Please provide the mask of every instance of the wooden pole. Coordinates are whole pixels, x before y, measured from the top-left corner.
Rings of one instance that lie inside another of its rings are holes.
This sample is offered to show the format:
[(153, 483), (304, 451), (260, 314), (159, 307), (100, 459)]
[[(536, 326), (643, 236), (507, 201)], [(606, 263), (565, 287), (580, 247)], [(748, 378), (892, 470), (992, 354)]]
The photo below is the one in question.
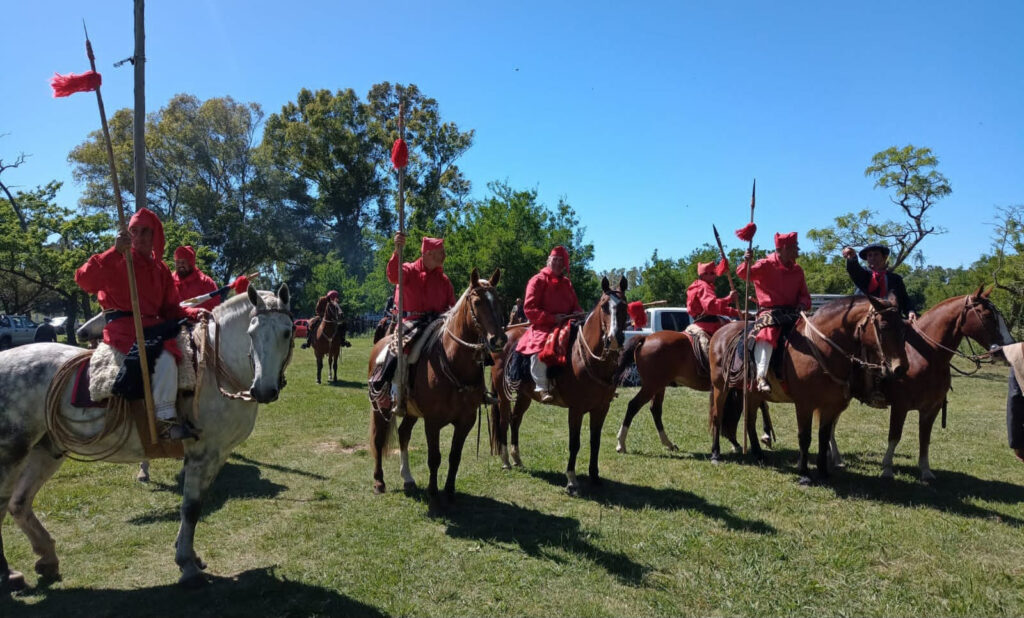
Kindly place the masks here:
[[(404, 352), (404, 308), (403, 287), (404, 245), (402, 248), (396, 247), (399, 264), (397, 290), (397, 315), (396, 334), (398, 362), (396, 372), (397, 401), (395, 403), (395, 410), (400, 415), (404, 415), (406, 410), (407, 359)], [(404, 235), (405, 231), (404, 204), (404, 165), (398, 169), (398, 190), (397, 205), (399, 221), (399, 232)], [(404, 101), (399, 106), (398, 126), (399, 130), (399, 138), (404, 141)]]
[[(743, 339), (742, 344), (744, 348), (743, 353), (743, 419), (744, 423), (743, 436), (743, 453), (747, 455), (748, 449), (747, 430), (749, 421), (748, 402), (748, 392), (749, 388), (748, 379), (748, 360), (749, 354), (746, 348), (746, 344), (748, 317), (750, 276), (751, 264), (746, 260), (743, 316)], [(753, 223), (756, 198), (756, 179), (754, 179), (752, 191), (750, 210), (750, 222)], [(752, 236), (748, 243), (748, 251), (752, 251)]]
[(136, 211), (147, 206), (145, 127), (146, 118), (145, 91), (145, 41), (144, 18), (144, 0), (134, 0), (134, 6), (135, 26), (134, 30), (135, 40), (135, 49), (133, 58), (134, 76), (134, 115), (133, 138), (134, 172), (134, 190)]
[[(728, 264), (728, 262), (720, 236), (715, 225), (713, 225), (713, 230), (722, 260)], [(727, 278), (731, 292), (737, 292), (733, 281), (731, 270), (726, 269)], [(734, 303), (736, 307), (739, 311), (739, 299), (737, 298)]]
[[(148, 361), (145, 352), (145, 339), (142, 326), (137, 286), (135, 278), (132, 252), (130, 248), (125, 254), (134, 327), (139, 351), (145, 403), (148, 415), (150, 439), (154, 443), (158, 442), (155, 421), (155, 409), (150, 381)], [(95, 90), (104, 135), (118, 215), (120, 231), (127, 231), (127, 223), (117, 173), (114, 155), (100, 87)], [(86, 48), (91, 68), (95, 72), (96, 68), (94, 54), (86, 30)]]

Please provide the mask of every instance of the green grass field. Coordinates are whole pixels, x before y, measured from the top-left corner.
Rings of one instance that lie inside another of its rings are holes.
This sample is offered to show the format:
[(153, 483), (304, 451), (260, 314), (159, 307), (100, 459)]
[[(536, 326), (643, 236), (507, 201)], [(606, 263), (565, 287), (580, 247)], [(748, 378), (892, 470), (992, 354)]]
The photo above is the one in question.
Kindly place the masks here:
[[(651, 615), (1023, 615), (1024, 471), (1005, 444), (1006, 367), (988, 368), (973, 378), (954, 378), (946, 431), (936, 426), (930, 461), (939, 481), (927, 486), (917, 482), (917, 413), (911, 415), (896, 460), (896, 480), (878, 478), (887, 438), (887, 413), (854, 404), (843, 416), (836, 434), (848, 466), (827, 487), (797, 485), (795, 420), (792, 406), (775, 406), (774, 419), (781, 442), (759, 467), (730, 454), (723, 465), (710, 464), (705, 394), (673, 388), (666, 401), (665, 423), (680, 452), (670, 454), (661, 446), (646, 409), (634, 422), (627, 455), (616, 454), (614, 437), (633, 389), (620, 390), (604, 429), (601, 458), (605, 487), (592, 492), (582, 473), (584, 496), (572, 499), (564, 492), (568, 434), (565, 410), (535, 405), (528, 411), (522, 434), (524, 469), (505, 472), (488, 452), (486, 423), (476, 457), (476, 431), (467, 442), (457, 486), (458, 502), (446, 517), (429, 519), (424, 493), (403, 494), (396, 456), (384, 462), (388, 494), (372, 495), (365, 374), (369, 340), (360, 338), (344, 354), (340, 384), (316, 386), (312, 352), (297, 349), (281, 401), (262, 408), (254, 433), (229, 460), (208, 495), (196, 536), (196, 550), (208, 564), (212, 584), (196, 592), (178, 589), (173, 544), (178, 525), (177, 461), (154, 461), (150, 485), (136, 483), (132, 466), (68, 462), (40, 494), (36, 511), (57, 542), (64, 580), (37, 587), (29, 543), (8, 517), (3, 539), (11, 567), (25, 572), (28, 590), (0, 600), (0, 616), (55, 615), (67, 616), (390, 615), (646, 616)], [(413, 433), (411, 460), (419, 486), (426, 485), (425, 439), (419, 425)], [(578, 472), (585, 473), (589, 452), (585, 437)]]

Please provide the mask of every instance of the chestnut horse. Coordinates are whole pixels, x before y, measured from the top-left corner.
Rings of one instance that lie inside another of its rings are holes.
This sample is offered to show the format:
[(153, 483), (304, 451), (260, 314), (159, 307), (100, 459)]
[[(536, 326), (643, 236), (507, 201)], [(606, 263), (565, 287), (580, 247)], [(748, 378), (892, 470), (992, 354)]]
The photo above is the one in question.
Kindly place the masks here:
[[(401, 474), (406, 492), (415, 489), (416, 485), (409, 468), (408, 447), (413, 427), (421, 416), (424, 421), (428, 450), (429, 484), (427, 490), (430, 514), (437, 515), (442, 507), (438, 494), (437, 477), (441, 460), (440, 443), (440, 430), (450, 423), (454, 426), (447, 479), (444, 490), (449, 503), (455, 500), (455, 483), (465, 439), (476, 421), (478, 408), (484, 401), (486, 390), (483, 367), (486, 352), (498, 351), (506, 344), (506, 336), (502, 328), (502, 314), (496, 289), (500, 276), (500, 269), (495, 270), (490, 280), (480, 279), (475, 268), (471, 274), (471, 284), (450, 310), (444, 314), (441, 332), (433, 342), (425, 345), (417, 363), (409, 368), (410, 382), (406, 413), (397, 427), (401, 456)], [(382, 457), (388, 450), (395, 423), (390, 413), (380, 411), (375, 405), (371, 417), (371, 449), (374, 459), (374, 491), (382, 494), (386, 489), (382, 467)], [(376, 360), (387, 345), (392, 343), (395, 335), (388, 335), (375, 344), (370, 355), (368, 376), (374, 372)]]
[(323, 317), (318, 323), (312, 346), (316, 357), (317, 371), (316, 383), (320, 385), (323, 365), (323, 358), (327, 355), (328, 379), (332, 383), (338, 380), (338, 364), (341, 346), (349, 347), (350, 345), (345, 338), (347, 326), (343, 320), (340, 306), (334, 302), (329, 302)]
[(887, 402), (891, 405), (889, 424), (889, 444), (882, 463), (882, 477), (893, 478), (893, 456), (901, 437), (907, 414), (910, 410), (919, 410), (919, 466), (922, 481), (935, 480), (928, 459), (931, 432), (936, 418), (944, 403), (951, 384), (950, 365), (953, 356), (964, 337), (972, 339), (987, 349), (993, 344), (1004, 345), (1014, 342), (1001, 313), (988, 298), (991, 290), (984, 292), (981, 286), (974, 294), (955, 297), (942, 301), (921, 315), (906, 333), (906, 353), (909, 364), (908, 372), (904, 377), (890, 382), (885, 390)]
[[(568, 492), (572, 495), (578, 494), (579, 486), (575, 472), (576, 457), (580, 448), (580, 434), (584, 415), (590, 412), (590, 484), (601, 485), (598, 467), (601, 430), (617, 385), (613, 378), (621, 351), (628, 317), (625, 292), (628, 286), (626, 279), (621, 279), (617, 290), (611, 289), (607, 278), (602, 278), (602, 295), (577, 332), (571, 350), (571, 360), (555, 380), (554, 405), (568, 408), (569, 436), (569, 458), (566, 472)], [(509, 455), (516, 466), (522, 466), (519, 448), (519, 426), (532, 400), (539, 400), (532, 378), (526, 373), (516, 388), (506, 380), (506, 365), (519, 339), (526, 331), (525, 325), (508, 329), (508, 342), (503, 353), (494, 356), (495, 364), (491, 371), (492, 385), (499, 401), (491, 406), (491, 451), (501, 456), (504, 468), (510, 468)], [(507, 446), (507, 432), (510, 425), (512, 432), (511, 452)], [(514, 409), (511, 400), (515, 396)]]
[[(764, 401), (795, 404), (800, 452), (797, 470), (802, 484), (810, 483), (808, 462), (813, 418), (819, 416), (819, 447), (817, 467), (820, 478), (826, 481), (829, 475), (829, 448), (834, 424), (852, 398), (850, 386), (857, 373), (868, 368), (899, 376), (906, 372), (908, 363), (905, 349), (904, 325), (895, 302), (867, 296), (853, 296), (835, 300), (820, 308), (809, 320), (800, 319), (790, 333), (786, 344), (774, 353), (783, 355), (779, 360), (780, 376), (767, 375), (773, 391), (767, 394), (751, 389), (747, 398), (747, 430), (755, 457), (762, 459), (763, 455), (754, 432), (754, 410)], [(727, 406), (742, 400), (742, 392), (730, 386), (728, 376), (735, 349), (734, 344), (742, 329), (742, 323), (734, 322), (717, 331), (711, 341), (711, 364), (713, 391), (710, 419), (712, 430), (712, 461), (720, 459), (720, 433)], [(882, 361), (882, 365), (872, 365), (861, 357), (873, 352)]]
[[(616, 376), (623, 375), (631, 363), (635, 363), (641, 381), (640, 390), (628, 403), (626, 412), (617, 436), (616, 452), (623, 453), (627, 451), (626, 440), (633, 419), (646, 403), (651, 402), (650, 410), (661, 442), (669, 451), (677, 451), (678, 447), (670, 440), (665, 431), (662, 419), (662, 409), (666, 387), (671, 386), (685, 386), (694, 390), (711, 393), (710, 367), (703, 367), (694, 352), (692, 339), (688, 333), (665, 330), (631, 338), (621, 355)], [(760, 405), (765, 431), (760, 440), (769, 447), (775, 438), (767, 403)], [(740, 449), (736, 437), (736, 418), (726, 420), (726, 437), (736, 450)]]

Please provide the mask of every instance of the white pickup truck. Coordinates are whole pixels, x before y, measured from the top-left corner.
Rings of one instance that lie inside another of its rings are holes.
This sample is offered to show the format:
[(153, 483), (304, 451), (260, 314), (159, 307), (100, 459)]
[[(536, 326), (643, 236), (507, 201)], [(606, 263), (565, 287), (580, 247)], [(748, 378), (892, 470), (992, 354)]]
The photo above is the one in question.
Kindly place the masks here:
[(647, 317), (648, 325), (641, 329), (630, 329), (625, 331), (625, 340), (627, 341), (637, 335), (647, 335), (664, 330), (683, 331), (691, 322), (687, 309), (683, 307), (650, 307), (645, 310)]
[(8, 348), (33, 342), (35, 331), (37, 326), (26, 316), (2, 315), (0, 318), (0, 351)]

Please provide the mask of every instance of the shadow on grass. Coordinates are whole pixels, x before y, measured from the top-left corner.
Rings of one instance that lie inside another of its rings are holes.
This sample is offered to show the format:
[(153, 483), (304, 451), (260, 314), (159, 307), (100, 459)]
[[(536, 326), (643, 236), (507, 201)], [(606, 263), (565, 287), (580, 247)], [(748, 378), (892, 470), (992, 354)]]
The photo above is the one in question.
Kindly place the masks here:
[(328, 477), (315, 473), (276, 464), (272, 464), (252, 459), (240, 454), (234, 453), (229, 456), (229, 459), (257, 466), (261, 468), (266, 468), (285, 473), (298, 475), (318, 480), (327, 480)]
[[(202, 500), (202, 511), (203, 515), (219, 510), (229, 499), (274, 498), (289, 487), (268, 480), (262, 477), (259, 468), (255, 465), (242, 465), (226, 463), (220, 471)], [(131, 518), (128, 523), (136, 525), (146, 525), (157, 522), (176, 521), (180, 520), (180, 511), (176, 509), (149, 513)], [(181, 496), (180, 474), (179, 479), (175, 484), (151, 482), (151, 486), (158, 491), (171, 492)]]
[[(712, 504), (696, 494), (683, 490), (671, 488), (656, 488), (629, 484), (603, 478), (601, 487), (595, 487), (590, 484), (587, 475), (580, 476), (581, 498), (591, 500), (606, 506), (618, 507), (633, 510), (651, 509), (668, 511), (679, 510), (690, 510), (698, 512), (710, 518), (719, 519), (728, 529), (761, 534), (775, 534), (777, 529), (762, 521), (750, 521), (734, 515), (728, 507)], [(566, 481), (565, 473), (535, 470), (527, 470), (530, 475), (558, 487), (565, 487)]]
[[(453, 538), (471, 539), (490, 544), (511, 544), (532, 557), (563, 564), (567, 561), (561, 552), (568, 552), (590, 560), (626, 585), (641, 586), (649, 567), (635, 562), (624, 554), (606, 551), (592, 544), (591, 540), (595, 535), (582, 530), (577, 519), (553, 515), (511, 503), (501, 502), (487, 497), (458, 494), (455, 503), (446, 510), (443, 521), (447, 524), (446, 533)], [(414, 496), (426, 503), (426, 493), (420, 489)]]
[[(211, 583), (199, 590), (186, 590), (174, 584), (127, 590), (87, 588), (52, 588), (38, 587), (24, 591), (9, 599), (0, 599), (0, 605), (6, 605), (3, 616), (190, 616), (294, 616), (319, 615), (385, 616), (379, 609), (347, 597), (333, 590), (284, 579), (276, 574), (273, 567), (248, 570), (232, 577), (207, 576)], [(28, 605), (19, 599), (33, 601)]]
[(356, 388), (364, 390), (367, 388), (367, 383), (362, 381), (354, 381), (341, 379), (333, 382), (329, 382), (325, 381), (324, 385), (339, 388), (343, 387), (346, 388)]

